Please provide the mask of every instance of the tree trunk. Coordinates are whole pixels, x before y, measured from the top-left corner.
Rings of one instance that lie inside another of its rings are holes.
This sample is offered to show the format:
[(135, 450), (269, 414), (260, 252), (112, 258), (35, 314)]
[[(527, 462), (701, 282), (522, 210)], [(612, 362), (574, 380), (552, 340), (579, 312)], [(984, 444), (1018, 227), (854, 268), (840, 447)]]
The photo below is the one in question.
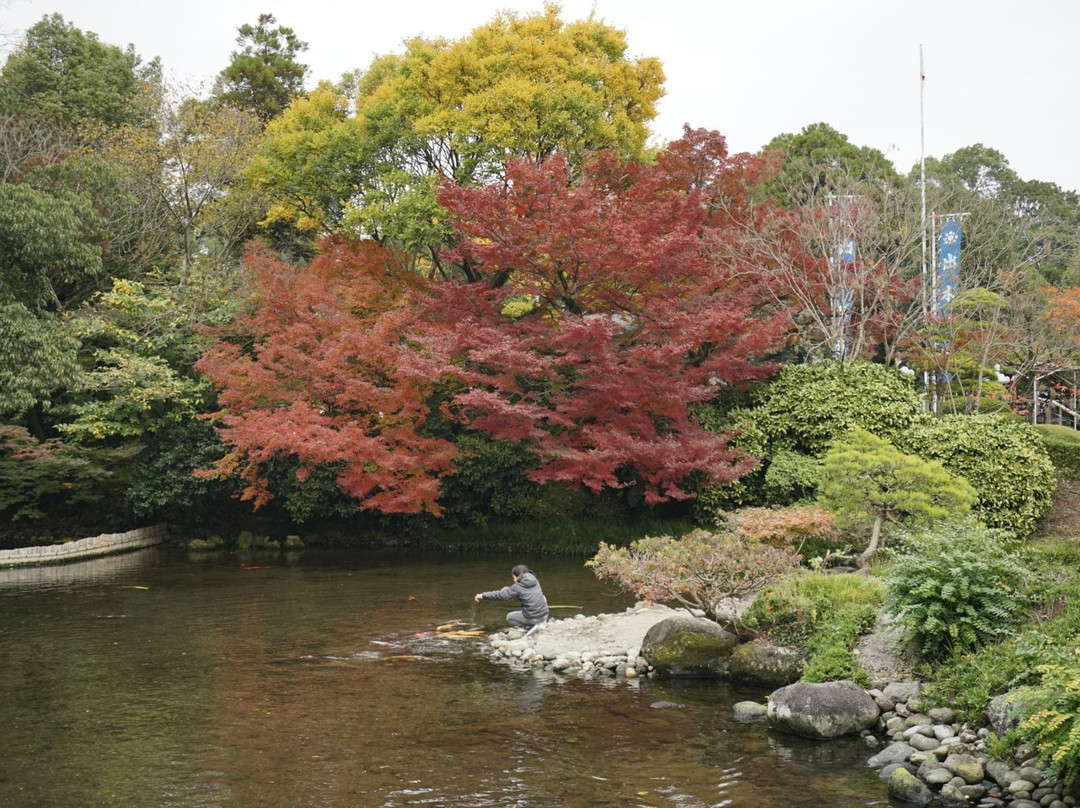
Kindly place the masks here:
[(868, 570), (872, 559), (880, 544), (881, 529), (885, 518), (879, 514), (875, 519), (869, 544), (862, 554), (859, 557), (859, 564), (860, 570)]

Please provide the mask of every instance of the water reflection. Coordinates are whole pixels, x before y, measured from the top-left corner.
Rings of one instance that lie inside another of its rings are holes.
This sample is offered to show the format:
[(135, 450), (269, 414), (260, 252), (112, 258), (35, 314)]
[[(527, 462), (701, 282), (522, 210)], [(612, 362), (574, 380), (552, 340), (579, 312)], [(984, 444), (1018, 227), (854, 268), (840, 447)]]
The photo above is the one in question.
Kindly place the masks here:
[(59, 564), (0, 568), (0, 591), (24, 588), (43, 590), (76, 586), (104, 584), (131, 577), (146, 569), (161, 557), (162, 551), (158, 548), (148, 548), (118, 554)]
[[(492, 664), (475, 637), (440, 637), (437, 628), (453, 621), (476, 622), (471, 595), (508, 568), (507, 559), (306, 553), (299, 563), (255, 563), (226, 556), (197, 563), (166, 551), (153, 551), (139, 561), (118, 557), (93, 561), (130, 562), (107, 573), (59, 583), (0, 586), (0, 722), (0, 783), (4, 805), (52, 808), (75, 806), (219, 807), (276, 806), (642, 806), (861, 806), (881, 803), (883, 792), (859, 743), (818, 744), (773, 736), (760, 724), (735, 724), (729, 704), (759, 695), (708, 682), (581, 680)], [(606, 589), (577, 561), (525, 559), (541, 572), (550, 598), (583, 605), (586, 614), (622, 610), (627, 599)], [(661, 701), (680, 703), (682, 709), (653, 709)]]

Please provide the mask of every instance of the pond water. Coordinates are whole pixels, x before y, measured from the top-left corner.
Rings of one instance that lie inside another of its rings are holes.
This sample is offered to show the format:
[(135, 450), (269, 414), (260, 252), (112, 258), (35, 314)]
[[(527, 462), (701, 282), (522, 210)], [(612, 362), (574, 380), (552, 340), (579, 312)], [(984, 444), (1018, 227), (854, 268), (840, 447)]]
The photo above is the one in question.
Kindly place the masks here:
[[(150, 550), (58, 567), (0, 571), (0, 804), (13, 808), (156, 808), (473, 807), (477, 806), (802, 807), (889, 805), (883, 782), (864, 764), (869, 754), (858, 738), (819, 744), (771, 732), (763, 724), (736, 724), (729, 705), (764, 694), (710, 681), (587, 681), (516, 671), (488, 660), (479, 637), (442, 638), (424, 633), (454, 620), (502, 630), (507, 604), (473, 604), (473, 593), (506, 584), (515, 558), (306, 551), (290, 559), (194, 558), (175, 550)], [(620, 611), (631, 602), (595, 579), (578, 559), (523, 559), (537, 571), (552, 604), (580, 606), (585, 614)], [(657, 701), (677, 702), (681, 709), (654, 709)]]

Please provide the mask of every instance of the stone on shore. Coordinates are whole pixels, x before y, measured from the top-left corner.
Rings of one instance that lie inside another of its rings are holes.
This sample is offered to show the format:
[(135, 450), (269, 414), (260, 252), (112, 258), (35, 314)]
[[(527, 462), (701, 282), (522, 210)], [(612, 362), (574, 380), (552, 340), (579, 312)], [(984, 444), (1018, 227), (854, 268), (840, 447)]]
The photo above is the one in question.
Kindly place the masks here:
[(769, 698), (767, 716), (771, 725), (780, 730), (811, 738), (829, 739), (864, 731), (874, 726), (880, 714), (877, 704), (862, 688), (850, 681), (814, 683), (799, 682), (774, 691)]
[(888, 790), (891, 797), (904, 802), (920, 805), (925, 805), (933, 799), (933, 794), (929, 787), (905, 768), (898, 767), (891, 774), (888, 781)]
[(729, 656), (739, 644), (739, 638), (708, 619), (679, 615), (664, 620), (652, 626), (646, 634), (641, 646), (641, 654), (659, 674), (674, 677), (718, 678), (727, 674)]
[(742, 701), (733, 705), (733, 716), (736, 721), (742, 723), (747, 723), (764, 720), (766, 716), (767, 709), (765, 705), (750, 701)]
[(729, 661), (729, 677), (733, 681), (770, 687), (779, 687), (799, 680), (802, 672), (802, 663), (800, 653), (794, 649), (761, 641), (755, 641), (741, 644), (732, 651)]

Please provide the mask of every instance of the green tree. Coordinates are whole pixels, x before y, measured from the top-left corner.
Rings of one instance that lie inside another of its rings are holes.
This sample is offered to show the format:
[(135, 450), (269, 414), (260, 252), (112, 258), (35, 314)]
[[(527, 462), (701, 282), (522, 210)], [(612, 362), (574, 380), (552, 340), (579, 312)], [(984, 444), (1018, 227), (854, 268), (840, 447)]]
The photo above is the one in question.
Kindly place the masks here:
[(231, 53), (232, 62), (219, 74), (216, 95), (221, 102), (252, 114), (265, 122), (279, 116), (292, 100), (302, 93), (308, 66), (297, 61), (299, 54), (307, 50), (308, 45), (297, 37), (292, 28), (275, 25), (277, 21), (273, 14), (260, 14), (256, 25), (246, 24), (239, 27), (236, 41), (243, 49)]
[(140, 60), (131, 47), (126, 50), (101, 43), (95, 34), (81, 31), (58, 14), (44, 17), (29, 29), (23, 42), (9, 56), (0, 75), (0, 112), (17, 114), (72, 126), (88, 120), (114, 125), (130, 121), (138, 112), (137, 98), (140, 91), (139, 68)]
[[(78, 368), (76, 354), (78, 344), (61, 319), (60, 310), (90, 284), (102, 271), (101, 249), (88, 242), (87, 221), (93, 219), (89, 200), (69, 192), (53, 195), (24, 184), (4, 184), (0, 186), (0, 376), (0, 412), (20, 414), (37, 408), (73, 381)], [(35, 423), (33, 432), (41, 435), (41, 426)]]
[(788, 133), (777, 135), (762, 150), (779, 155), (780, 165), (777, 174), (763, 186), (762, 193), (775, 198), (784, 207), (794, 207), (822, 201), (827, 195), (848, 194), (853, 183), (869, 182), (877, 186), (879, 190), (898, 188), (902, 183), (902, 177), (881, 150), (852, 144), (847, 136), (826, 123), (820, 122), (804, 127), (798, 134)]
[(559, 152), (577, 169), (589, 155), (608, 148), (628, 158), (642, 157), (663, 84), (663, 72), (656, 58), (628, 58), (625, 33), (594, 19), (565, 23), (556, 5), (547, 5), (541, 13), (520, 16), (506, 11), (458, 41), (416, 38), (407, 42), (404, 53), (377, 58), (357, 80), (357, 114), (372, 162), (372, 172), (357, 189), (352, 228), (365, 234), (388, 239), (403, 249), (431, 251), (446, 237), (445, 218), (435, 201), (436, 181), (450, 180), (463, 185), (482, 184), (504, 176), (506, 160), (517, 157), (539, 163)]
[(867, 568), (883, 540), (883, 530), (889, 523), (908, 526), (929, 525), (932, 521), (958, 517), (968, 513), (976, 500), (975, 490), (963, 479), (952, 475), (939, 463), (904, 454), (888, 442), (863, 430), (857, 429), (836, 442), (822, 460), (818, 502), (855, 527), (870, 523), (871, 531), (867, 546), (859, 558), (861, 568)]
[(103, 133), (98, 146), (111, 162), (125, 169), (136, 199), (152, 200), (165, 217), (178, 245), (181, 260), (180, 283), (186, 283), (197, 253), (216, 251), (234, 259), (258, 217), (254, 203), (245, 203), (240, 181), (261, 128), (255, 116), (238, 109), (213, 104), (182, 92), (164, 92), (158, 101), (152, 127), (128, 124)]
[(267, 227), (292, 226), (312, 240), (342, 230), (345, 215), (358, 187), (367, 182), (366, 178), (371, 169), (371, 159), (357, 119), (350, 114), (349, 100), (341, 89), (323, 81), (313, 92), (295, 100), (279, 117), (269, 122), (245, 171), (246, 181), (270, 202), (263, 223)]

